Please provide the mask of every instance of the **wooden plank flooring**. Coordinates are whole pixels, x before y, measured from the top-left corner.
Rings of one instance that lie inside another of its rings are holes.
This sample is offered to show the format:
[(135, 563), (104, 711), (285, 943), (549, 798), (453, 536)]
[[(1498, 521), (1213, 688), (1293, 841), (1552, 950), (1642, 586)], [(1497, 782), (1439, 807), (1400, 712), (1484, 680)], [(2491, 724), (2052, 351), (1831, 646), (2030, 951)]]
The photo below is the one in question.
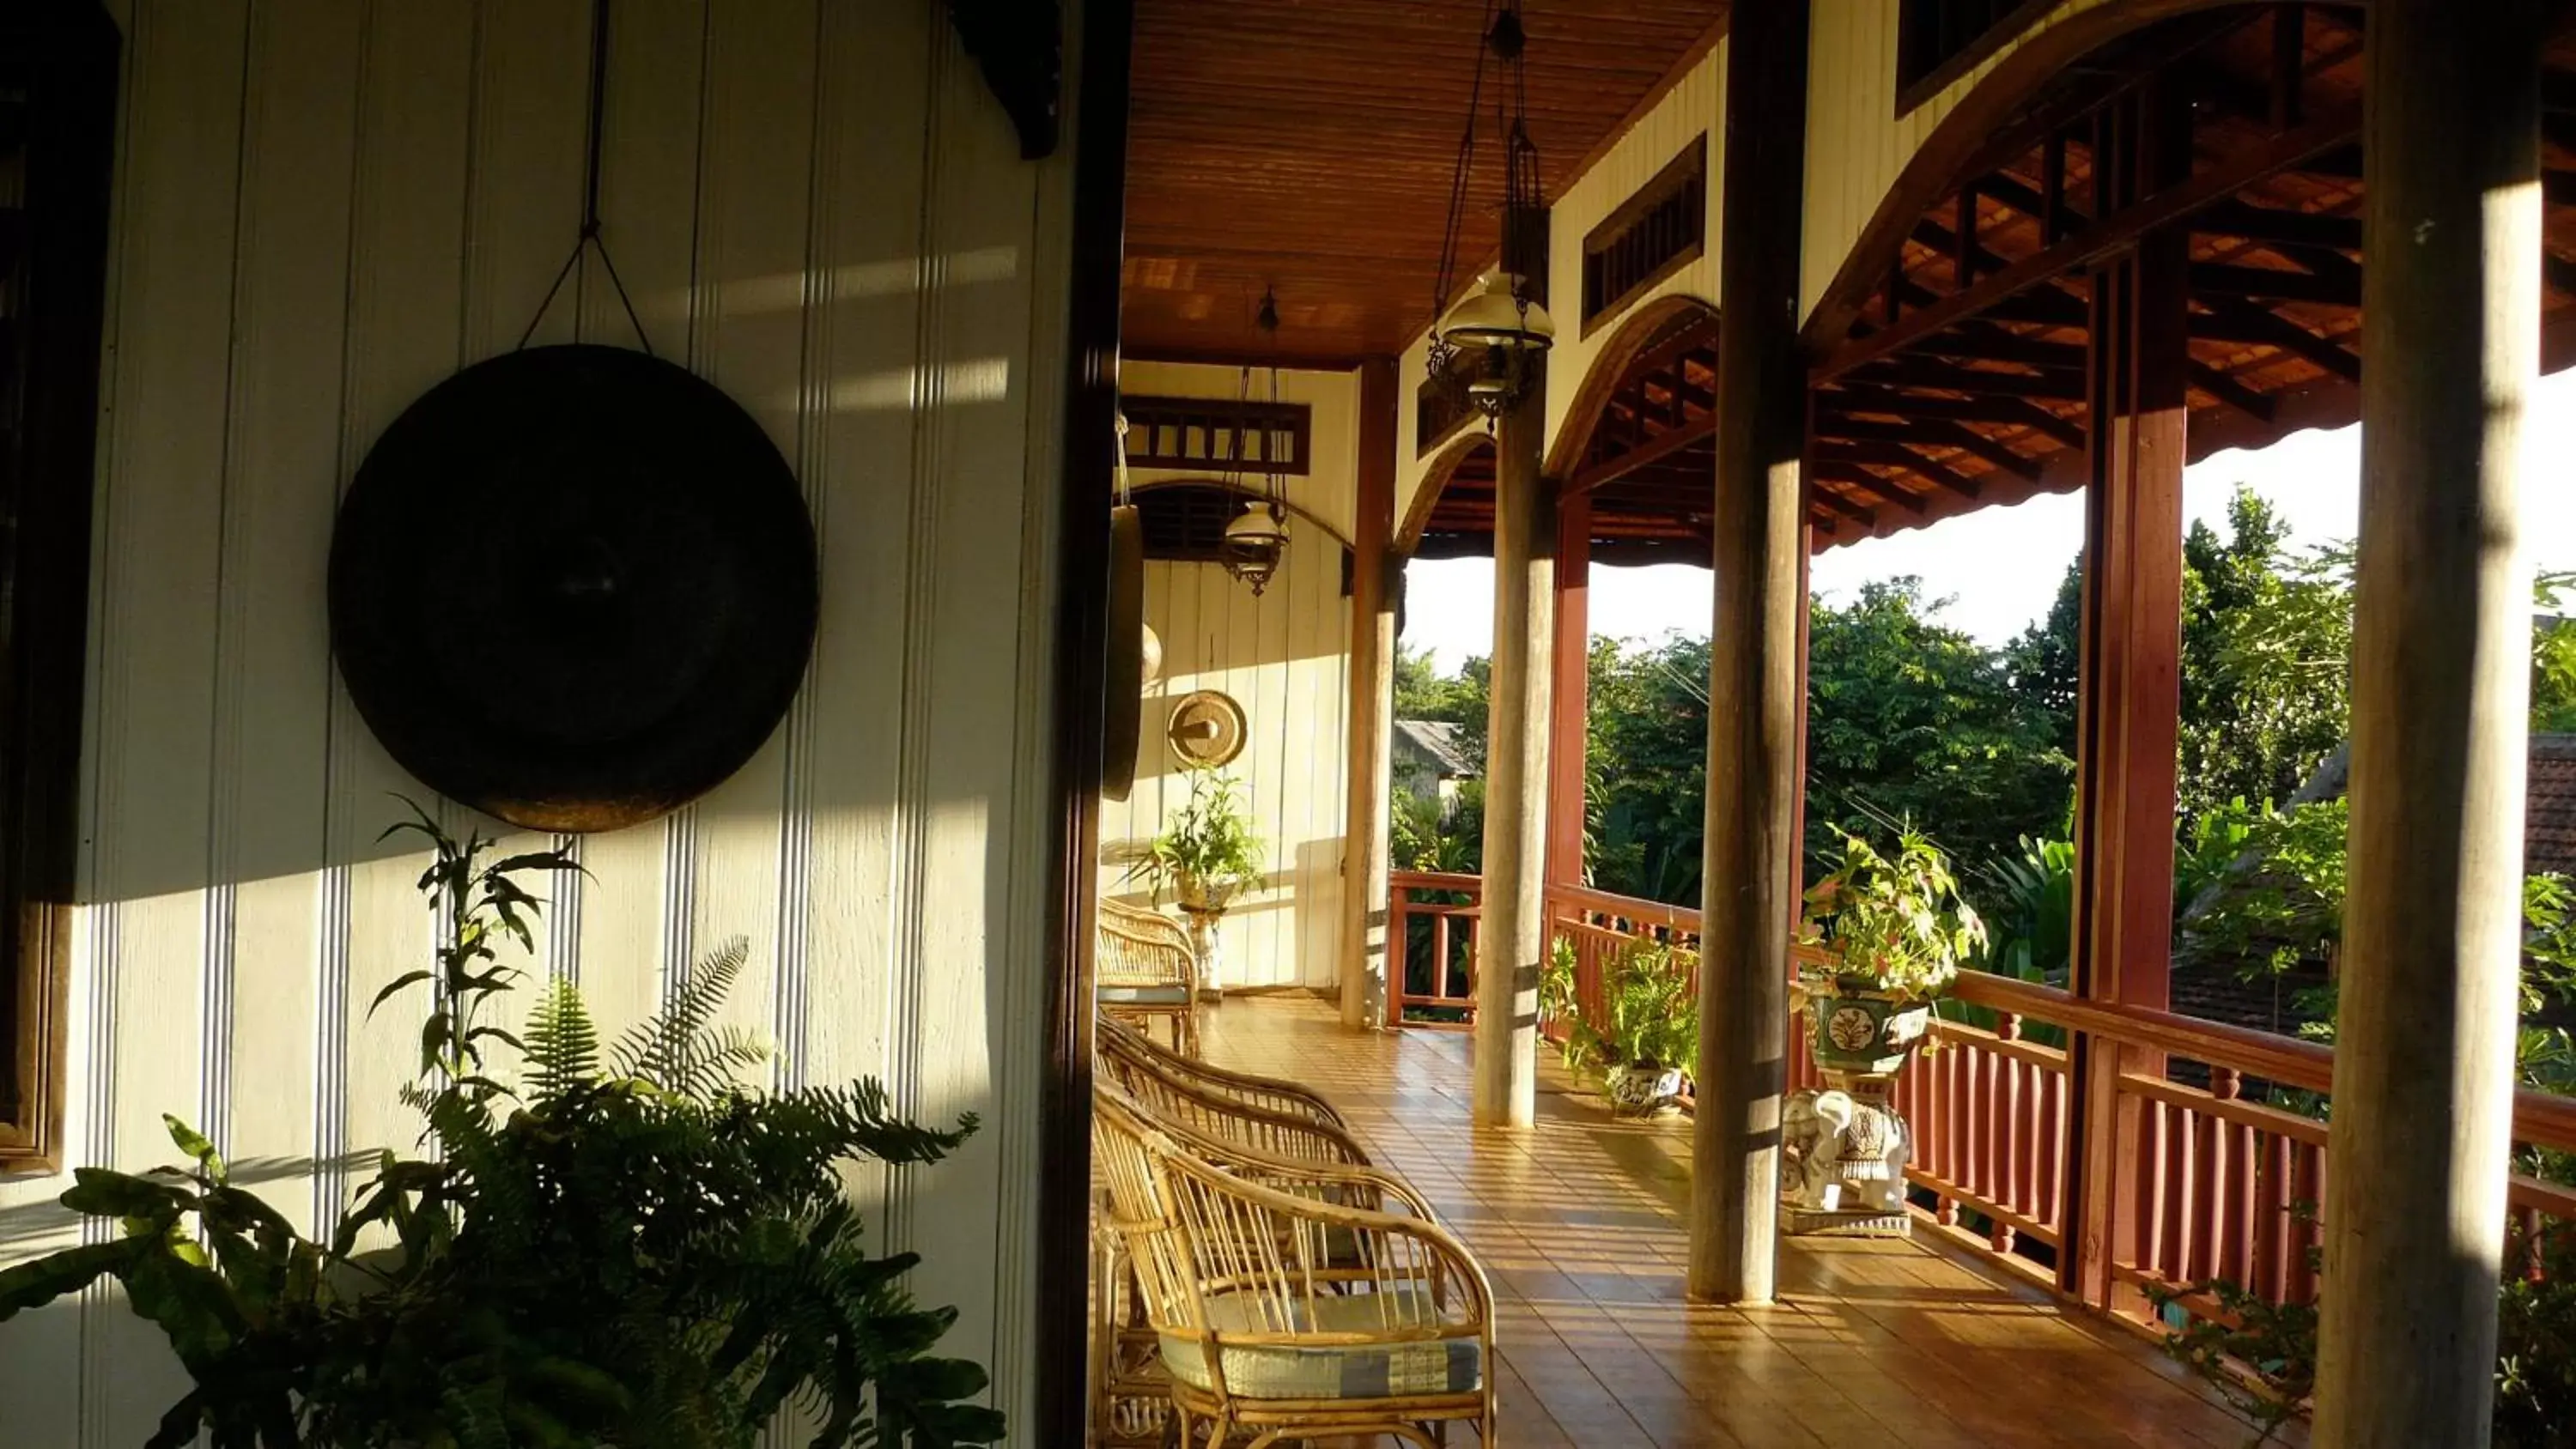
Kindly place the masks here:
[(1688, 1123), (1619, 1121), (1548, 1059), (1541, 1065), (1539, 1125), (1528, 1134), (1478, 1133), (1469, 1126), (1469, 1037), (1457, 1032), (1346, 1033), (1322, 1003), (1288, 998), (1238, 999), (1206, 1012), (1207, 1055), (1222, 1064), (1308, 1082), (1339, 1105), (1375, 1154), (1415, 1182), (1485, 1263), (1498, 1295), (1502, 1448), (1804, 1449), (1848, 1445), (1967, 1449), (2097, 1445), (2104, 1449), (2233, 1449), (2251, 1437), (2220, 1405), (2142, 1340), (1928, 1241), (1789, 1240), (1782, 1265), (1783, 1301), (1762, 1310), (1691, 1304), (1683, 1297)]

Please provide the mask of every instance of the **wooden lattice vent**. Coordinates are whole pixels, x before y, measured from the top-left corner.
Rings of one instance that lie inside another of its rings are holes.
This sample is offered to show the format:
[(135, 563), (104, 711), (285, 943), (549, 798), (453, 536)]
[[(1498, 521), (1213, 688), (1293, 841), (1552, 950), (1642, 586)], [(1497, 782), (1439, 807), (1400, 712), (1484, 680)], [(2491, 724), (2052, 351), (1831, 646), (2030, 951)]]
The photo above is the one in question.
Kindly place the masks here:
[(1311, 408), (1307, 404), (1208, 398), (1128, 396), (1120, 402), (1127, 424), (1127, 463), (1134, 468), (1226, 469), (1303, 476), (1310, 471)]
[(1707, 140), (1704, 134), (1692, 140), (1670, 163), (1588, 233), (1583, 244), (1581, 324), (1584, 336), (1705, 252), (1707, 207), (1706, 164)]

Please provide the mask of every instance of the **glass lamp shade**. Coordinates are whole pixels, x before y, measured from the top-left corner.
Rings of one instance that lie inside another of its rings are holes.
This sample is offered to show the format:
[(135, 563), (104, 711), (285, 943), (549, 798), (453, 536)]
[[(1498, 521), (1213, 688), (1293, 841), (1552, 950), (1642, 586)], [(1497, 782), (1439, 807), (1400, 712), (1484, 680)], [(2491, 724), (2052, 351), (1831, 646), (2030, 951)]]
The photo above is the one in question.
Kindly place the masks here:
[(1442, 339), (1460, 351), (1488, 348), (1543, 351), (1553, 346), (1554, 326), (1544, 308), (1517, 295), (1520, 279), (1493, 266), (1481, 274), (1475, 285), (1441, 321), (1438, 331)]
[(1222, 563), (1230, 575), (1248, 584), (1258, 598), (1279, 564), (1288, 540), (1284, 519), (1269, 505), (1256, 501), (1246, 503), (1244, 512), (1228, 524), (1222, 544)]

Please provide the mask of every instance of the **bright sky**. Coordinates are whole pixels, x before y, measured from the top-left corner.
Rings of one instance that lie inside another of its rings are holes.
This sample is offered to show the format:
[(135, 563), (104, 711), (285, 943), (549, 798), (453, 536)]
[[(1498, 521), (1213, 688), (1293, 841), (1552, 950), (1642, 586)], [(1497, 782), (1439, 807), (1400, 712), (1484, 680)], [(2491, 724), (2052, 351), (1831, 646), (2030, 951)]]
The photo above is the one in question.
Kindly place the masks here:
[[(1811, 575), (1815, 592), (1829, 599), (1847, 598), (1866, 582), (1911, 574), (1922, 578), (1926, 597), (1951, 600), (1943, 617), (1988, 644), (2002, 644), (2045, 611), (2082, 538), (2082, 497), (2045, 494), (2013, 507), (1988, 509), (1923, 529), (1832, 550), (1816, 558)], [(2360, 428), (2303, 432), (2261, 451), (2223, 451), (2186, 471), (2186, 513), (2224, 532), (2226, 505), (2236, 484), (2245, 483), (2272, 502), (2290, 524), (2294, 548), (2351, 538), (2356, 531)], [(2537, 568), (2576, 571), (2576, 369), (2543, 378), (2537, 391), (2525, 501), (2525, 544)], [(1590, 624), (1594, 635), (1657, 642), (1671, 632), (1705, 636), (1712, 623), (1712, 576), (1685, 564), (1594, 568)], [(1421, 560), (1408, 564), (1405, 645), (1430, 648), (1443, 673), (1491, 648), (1492, 567), (1487, 559)]]

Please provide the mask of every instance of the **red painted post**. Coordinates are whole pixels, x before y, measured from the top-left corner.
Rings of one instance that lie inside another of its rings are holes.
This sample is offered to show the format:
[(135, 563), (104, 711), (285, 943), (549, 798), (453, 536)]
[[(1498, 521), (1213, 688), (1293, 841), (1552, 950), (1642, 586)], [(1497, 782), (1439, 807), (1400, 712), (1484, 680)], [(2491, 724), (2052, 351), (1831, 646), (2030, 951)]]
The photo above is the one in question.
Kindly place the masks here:
[[(2161, 1009), (2168, 1004), (2181, 612), (2182, 473), (2187, 447), (2189, 240), (2187, 230), (2172, 226), (2142, 235), (2134, 251), (2094, 273), (2090, 321), (2087, 523), (2079, 698), (2078, 845), (2073, 986), (2084, 997)], [(2122, 1215), (2119, 1165), (2138, 1161), (2139, 1104), (2117, 1089), (2122, 1070), (2162, 1076), (2159, 1055), (2078, 1035), (2072, 1051), (2077, 1173), (2059, 1285), (2106, 1309), (2138, 1308), (2109, 1272), (2114, 1261), (2135, 1261), (2140, 1224)], [(2179, 87), (2152, 82), (2105, 113), (2095, 184), (2105, 202), (2120, 203), (2189, 175), (2191, 100)]]
[(1402, 1000), (1408, 986), (1410, 953), (1409, 918), (1409, 891), (1402, 887), (1391, 887), (1389, 894), (1387, 949), (1386, 1025), (1391, 1028), (1403, 1025)]
[(1551, 687), (1550, 785), (1547, 812), (1546, 882), (1551, 886), (1584, 884), (1584, 831), (1587, 805), (1588, 617), (1589, 546), (1592, 505), (1590, 494), (1562, 498), (1558, 510), (1554, 659)]

